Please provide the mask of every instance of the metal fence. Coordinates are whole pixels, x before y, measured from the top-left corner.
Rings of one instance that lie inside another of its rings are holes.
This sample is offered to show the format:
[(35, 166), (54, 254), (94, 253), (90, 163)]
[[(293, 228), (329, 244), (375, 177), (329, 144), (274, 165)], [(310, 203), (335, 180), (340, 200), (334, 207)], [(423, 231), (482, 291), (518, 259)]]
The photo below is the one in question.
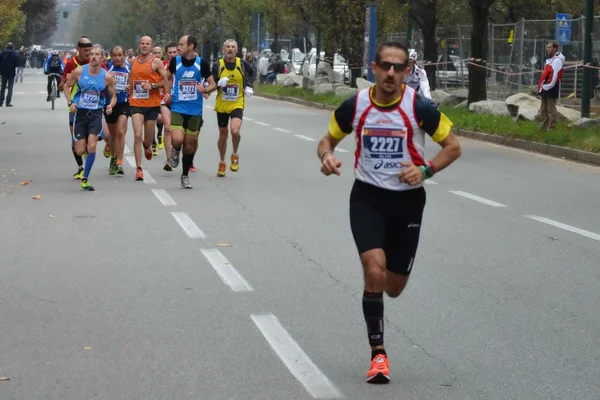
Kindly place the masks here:
[[(531, 90), (537, 83), (546, 58), (546, 45), (549, 40), (556, 40), (556, 20), (523, 20), (510, 24), (488, 24), (488, 55), (487, 59), (488, 77), (488, 87), (490, 97), (502, 97), (515, 92)], [(437, 64), (437, 77), (438, 87), (444, 88), (457, 87), (466, 87), (468, 83), (468, 60), (471, 56), (471, 25), (442, 26), (436, 29), (436, 37), (438, 45), (438, 60), (423, 60), (423, 38), (419, 31), (415, 30), (411, 41), (411, 47), (415, 48), (421, 56), (420, 62), (433, 62)], [(580, 97), (581, 76), (583, 57), (583, 44), (585, 17), (569, 20), (571, 27), (571, 35), (569, 44), (560, 46), (560, 50), (566, 58), (567, 65), (564, 73), (562, 97)], [(600, 58), (600, 16), (594, 17), (593, 56), (597, 66)], [(406, 40), (405, 33), (388, 34), (388, 39)], [(596, 76), (599, 71), (595, 69)]]

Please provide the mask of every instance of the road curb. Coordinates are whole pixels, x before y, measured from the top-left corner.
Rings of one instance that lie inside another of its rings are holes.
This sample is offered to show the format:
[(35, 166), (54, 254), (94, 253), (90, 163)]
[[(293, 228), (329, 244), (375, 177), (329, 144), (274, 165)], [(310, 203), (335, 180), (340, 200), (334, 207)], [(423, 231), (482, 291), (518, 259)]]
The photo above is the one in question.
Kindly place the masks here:
[[(596, 153), (536, 142), (527, 141), (527, 140), (486, 133), (478, 132), (462, 129), (452, 129), (456, 135), (486, 142), (489, 142), (511, 147), (539, 153), (559, 158), (600, 166), (600, 153)], [(257, 96), (279, 101), (283, 101), (314, 108), (333, 111), (338, 107), (330, 105), (308, 101), (291, 97), (266, 94), (254, 94)]]
[(600, 153), (596, 153), (564, 147), (536, 142), (532, 142), (526, 140), (485, 133), (478, 132), (462, 129), (453, 129), (455, 135), (482, 141), (489, 142), (511, 147), (539, 153), (558, 158), (600, 166)]

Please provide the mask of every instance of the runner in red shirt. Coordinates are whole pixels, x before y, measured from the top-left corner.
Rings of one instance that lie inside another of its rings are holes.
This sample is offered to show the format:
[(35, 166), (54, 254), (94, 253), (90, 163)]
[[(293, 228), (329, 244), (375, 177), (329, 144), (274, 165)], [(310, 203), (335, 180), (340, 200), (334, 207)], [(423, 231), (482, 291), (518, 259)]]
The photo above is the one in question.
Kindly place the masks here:
[[(166, 158), (163, 169), (166, 171), (172, 171), (172, 167), (170, 163), (170, 157), (172, 149), (170, 127), (171, 119), (170, 106), (170, 102), (164, 102), (164, 91), (161, 89), (161, 112), (157, 120), (157, 124), (159, 139), (159, 148), (162, 148), (161, 143), (165, 145), (164, 146), (167, 160)], [(171, 58), (178, 55), (177, 44), (173, 42), (165, 45), (166, 58), (163, 63), (167, 69), (171, 59)], [(164, 128), (164, 135), (161, 134)], [(172, 84), (172, 77), (171, 82)]]

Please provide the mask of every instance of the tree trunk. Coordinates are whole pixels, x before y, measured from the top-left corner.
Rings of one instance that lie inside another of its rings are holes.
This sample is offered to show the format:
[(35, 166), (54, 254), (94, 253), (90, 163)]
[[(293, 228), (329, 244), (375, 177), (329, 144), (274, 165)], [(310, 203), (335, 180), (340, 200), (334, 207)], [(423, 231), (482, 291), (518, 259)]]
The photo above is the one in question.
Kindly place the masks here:
[(472, 14), (473, 24), (471, 39), (471, 62), (469, 65), (469, 85), (468, 104), (480, 101), (487, 100), (486, 73), (485, 69), (488, 47), (488, 29), (489, 9), (494, 0), (469, 0)]
[[(434, 29), (433, 31), (423, 31), (424, 49), (423, 60), (433, 63), (436, 63), (438, 58), (437, 43)], [(425, 64), (425, 70), (427, 74), (428, 80), (432, 91), (436, 89), (437, 80), (436, 77), (437, 65)]]
[[(436, 63), (438, 59), (436, 34), (437, 20), (436, 16), (437, 4), (437, 0), (413, 0), (412, 3), (411, 15), (413, 20), (419, 28), (423, 36), (424, 44), (424, 53), (421, 59), (427, 62)], [(432, 92), (436, 87), (436, 65), (427, 65), (426, 63), (425, 68)]]

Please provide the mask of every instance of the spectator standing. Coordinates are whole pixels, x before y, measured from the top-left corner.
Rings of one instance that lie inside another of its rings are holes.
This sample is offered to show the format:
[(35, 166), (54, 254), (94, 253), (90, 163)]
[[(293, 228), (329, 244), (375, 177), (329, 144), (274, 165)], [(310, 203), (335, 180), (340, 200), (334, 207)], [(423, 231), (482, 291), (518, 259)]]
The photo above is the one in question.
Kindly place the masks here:
[(13, 86), (16, 74), (16, 70), (18, 65), (18, 55), (14, 50), (13, 44), (10, 41), (7, 45), (5, 50), (0, 53), (0, 76), (2, 77), (2, 81), (0, 91), (0, 106), (4, 104), (6, 88), (8, 92), (6, 96), (6, 107), (12, 107), (11, 101), (12, 99)]
[(269, 60), (267, 56), (263, 53), (258, 62), (257, 69), (257, 74), (259, 77), (259, 81), (262, 85), (263, 84), (267, 81), (266, 80), (268, 74), (269, 64)]
[(538, 83), (538, 92), (541, 96), (541, 106), (538, 114), (542, 123), (542, 129), (550, 130), (556, 127), (557, 116), (556, 103), (559, 96), (560, 88), (565, 61), (565, 57), (558, 50), (558, 44), (553, 41), (549, 41), (546, 47), (546, 50), (548, 55), (543, 72)]
[(20, 80), (21, 84), (23, 81), (23, 73), (26, 66), (27, 60), (27, 56), (25, 52), (24, 51), (20, 51), (18, 55), (18, 63), (16, 72), (15, 83)]

